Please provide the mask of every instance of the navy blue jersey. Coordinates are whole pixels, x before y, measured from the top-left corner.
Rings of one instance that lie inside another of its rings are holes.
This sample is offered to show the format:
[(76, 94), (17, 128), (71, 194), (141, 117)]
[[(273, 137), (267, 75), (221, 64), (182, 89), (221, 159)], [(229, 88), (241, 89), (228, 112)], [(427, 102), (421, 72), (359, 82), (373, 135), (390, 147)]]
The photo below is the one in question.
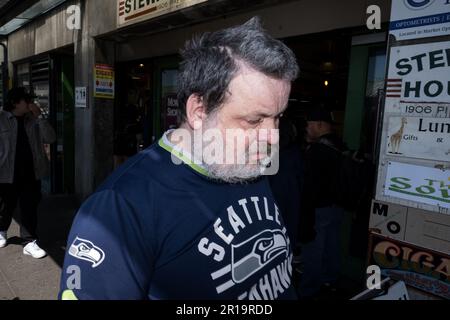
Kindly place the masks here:
[(184, 163), (179, 165), (173, 163), (167, 139), (162, 140), (131, 159), (111, 176), (81, 207), (76, 217), (69, 236), (62, 276), (60, 298), (67, 299), (238, 299), (296, 299), (291, 283), (292, 269), (292, 252), (290, 242), (278, 208), (274, 200), (266, 177), (247, 184), (230, 184), (210, 179), (202, 168)]

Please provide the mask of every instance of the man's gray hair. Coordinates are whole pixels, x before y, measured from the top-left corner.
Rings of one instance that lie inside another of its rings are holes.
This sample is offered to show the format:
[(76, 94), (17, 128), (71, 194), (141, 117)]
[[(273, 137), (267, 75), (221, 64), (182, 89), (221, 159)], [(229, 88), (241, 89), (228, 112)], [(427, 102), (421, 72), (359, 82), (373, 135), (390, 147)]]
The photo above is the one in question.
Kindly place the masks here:
[(293, 81), (298, 77), (299, 69), (294, 53), (281, 41), (273, 38), (263, 29), (259, 17), (255, 17), (244, 24), (210, 33), (210, 32), (195, 37), (186, 43), (185, 48), (181, 51), (182, 59), (178, 82), (178, 98), (180, 103), (183, 119), (186, 117), (186, 104), (189, 97), (193, 94), (197, 94), (205, 102), (208, 115), (224, 103), (226, 95), (230, 82), (238, 73), (242, 64), (246, 65), (268, 76), (282, 80)]

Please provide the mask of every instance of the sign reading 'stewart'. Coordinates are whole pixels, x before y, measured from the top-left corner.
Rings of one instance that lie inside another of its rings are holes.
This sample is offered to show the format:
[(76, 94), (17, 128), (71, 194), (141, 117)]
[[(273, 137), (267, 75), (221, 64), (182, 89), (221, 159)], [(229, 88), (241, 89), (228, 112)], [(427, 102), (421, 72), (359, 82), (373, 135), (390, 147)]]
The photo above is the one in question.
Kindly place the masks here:
[(193, 6), (200, 3), (206, 2), (208, 0), (118, 0), (118, 28), (127, 25), (139, 22), (159, 16)]

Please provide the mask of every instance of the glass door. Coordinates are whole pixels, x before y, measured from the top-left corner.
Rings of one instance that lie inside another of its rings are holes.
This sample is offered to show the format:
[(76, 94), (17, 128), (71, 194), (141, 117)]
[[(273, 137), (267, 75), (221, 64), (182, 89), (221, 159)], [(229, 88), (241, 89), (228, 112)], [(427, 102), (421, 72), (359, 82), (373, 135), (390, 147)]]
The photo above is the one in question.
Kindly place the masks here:
[(162, 96), (161, 105), (161, 121), (163, 132), (168, 130), (177, 128), (180, 124), (181, 116), (178, 103), (177, 94), (177, 85), (178, 69), (163, 69), (161, 75), (161, 98)]
[(167, 57), (158, 58), (153, 61), (154, 69), (154, 105), (156, 106), (154, 109), (154, 117), (155, 121), (154, 126), (155, 139), (158, 140), (166, 130), (177, 128), (180, 123), (180, 112), (177, 97), (177, 82), (179, 62), (179, 56), (169, 56)]
[(46, 155), (50, 163), (51, 171), (50, 177), (42, 179), (42, 193), (47, 195), (58, 193), (74, 193), (74, 117), (73, 56), (61, 55), (55, 55), (40, 56), (19, 64), (15, 65), (15, 85), (25, 87), (35, 96), (35, 102), (40, 108), (56, 132), (57, 138), (57, 142), (51, 145), (45, 144), (44, 147)]
[(74, 61), (73, 56), (59, 54), (51, 57), (53, 71), (51, 80), (52, 86), (52, 98), (53, 105), (52, 116), (54, 125), (57, 135), (57, 140), (53, 147), (52, 154), (53, 158), (52, 171), (52, 192), (60, 194), (70, 194), (74, 192)]
[[(50, 63), (48, 58), (44, 58), (44, 59), (32, 61), (30, 64), (29, 90), (35, 95), (35, 102), (41, 109), (44, 115), (50, 122), (53, 125), (50, 102)], [(42, 194), (52, 194), (52, 182), (53, 174), (52, 176), (42, 179)], [(53, 163), (52, 158), (52, 146), (46, 143), (44, 147), (46, 155), (52, 167)], [(25, 73), (22, 79), (26, 79)], [(25, 86), (26, 81), (24, 83)]]

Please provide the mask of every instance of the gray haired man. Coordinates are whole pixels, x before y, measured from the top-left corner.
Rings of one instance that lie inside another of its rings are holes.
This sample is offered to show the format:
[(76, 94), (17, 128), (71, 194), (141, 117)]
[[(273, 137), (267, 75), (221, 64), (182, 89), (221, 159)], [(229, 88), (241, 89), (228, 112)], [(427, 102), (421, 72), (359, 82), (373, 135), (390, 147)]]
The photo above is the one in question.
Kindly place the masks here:
[[(131, 159), (112, 175), (100, 189), (83, 204), (75, 220), (69, 237), (61, 285), (61, 299), (296, 299), (292, 285), (292, 250), (287, 232), (267, 181), (264, 168), (273, 160), (267, 151), (278, 143), (278, 134), (272, 134), (278, 127), (279, 120), (287, 106), (292, 80), (297, 77), (298, 67), (293, 52), (281, 42), (269, 36), (262, 28), (258, 19), (253, 19), (245, 24), (211, 33), (207, 33), (188, 42), (183, 52), (179, 83), (179, 99), (182, 110), (183, 122), (177, 130), (166, 132), (159, 142)], [(241, 145), (235, 144), (226, 135), (236, 133)], [(73, 283), (73, 270), (79, 270), (79, 282)], [(270, 148), (258, 148), (260, 144)]]

